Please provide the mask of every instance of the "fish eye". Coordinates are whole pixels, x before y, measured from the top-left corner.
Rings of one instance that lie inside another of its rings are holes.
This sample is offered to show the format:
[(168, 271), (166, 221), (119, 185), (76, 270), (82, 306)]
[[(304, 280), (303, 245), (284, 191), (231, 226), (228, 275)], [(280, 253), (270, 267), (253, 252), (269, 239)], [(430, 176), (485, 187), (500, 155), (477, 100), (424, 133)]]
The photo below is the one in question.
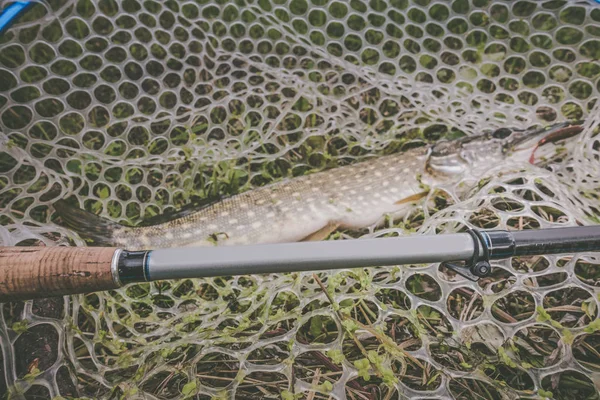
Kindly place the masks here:
[(507, 128), (501, 128), (499, 129), (498, 129), (492, 133), (492, 137), (498, 139), (504, 139), (508, 137), (512, 134), (512, 130), (511, 130)]

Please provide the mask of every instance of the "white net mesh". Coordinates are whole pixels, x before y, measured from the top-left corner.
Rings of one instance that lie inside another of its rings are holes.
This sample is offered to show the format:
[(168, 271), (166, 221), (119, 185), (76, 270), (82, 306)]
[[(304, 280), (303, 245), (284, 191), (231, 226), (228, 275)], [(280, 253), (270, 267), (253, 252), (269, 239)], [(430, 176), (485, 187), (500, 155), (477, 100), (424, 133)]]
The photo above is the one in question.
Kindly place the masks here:
[[(1, 245), (84, 244), (75, 234), (53, 223), (52, 202), (74, 195), (84, 208), (121, 223), (136, 224), (192, 203), (246, 190), (280, 179), (361, 160), (366, 154), (394, 152), (410, 141), (433, 141), (505, 126), (520, 128), (569, 119), (586, 119), (586, 129), (571, 155), (548, 170), (528, 165), (502, 165), (434, 192), (425, 204), (403, 219), (357, 232), (337, 232), (330, 239), (388, 235), (457, 231), (462, 224), (485, 228), (525, 229), (598, 222), (599, 110), (600, 8), (592, 1), (395, 0), (391, 1), (263, 0), (255, 1), (59, 1), (36, 4), (0, 43), (0, 241)], [(311, 274), (236, 277), (134, 285), (114, 292), (2, 305), (0, 324), (0, 390), (16, 398), (86, 397), (91, 398), (388, 399), (411, 398), (542, 398), (597, 399), (600, 379), (599, 265), (592, 255), (512, 259), (495, 264), (492, 276), (473, 284), (436, 265), (352, 270), (318, 274), (335, 304), (335, 308)]]

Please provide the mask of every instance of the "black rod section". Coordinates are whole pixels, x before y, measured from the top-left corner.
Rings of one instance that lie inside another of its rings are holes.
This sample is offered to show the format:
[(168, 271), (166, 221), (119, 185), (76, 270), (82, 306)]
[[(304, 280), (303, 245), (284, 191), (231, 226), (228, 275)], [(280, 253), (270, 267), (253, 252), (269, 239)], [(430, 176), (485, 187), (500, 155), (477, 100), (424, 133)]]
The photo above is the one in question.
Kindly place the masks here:
[(489, 239), (490, 259), (499, 259), (516, 256), (554, 254), (596, 251), (600, 251), (600, 225), (584, 226), (533, 230), (513, 231), (484, 231), (484, 235)]
[(118, 275), (118, 280), (123, 284), (148, 281), (147, 268), (147, 259), (149, 251), (131, 251), (123, 250), (119, 256), (117, 267)]
[(598, 251), (600, 248), (600, 226), (584, 226), (576, 227), (535, 230), (517, 231), (512, 234), (515, 240), (515, 255), (529, 255), (548, 254), (571, 253), (593, 251)]

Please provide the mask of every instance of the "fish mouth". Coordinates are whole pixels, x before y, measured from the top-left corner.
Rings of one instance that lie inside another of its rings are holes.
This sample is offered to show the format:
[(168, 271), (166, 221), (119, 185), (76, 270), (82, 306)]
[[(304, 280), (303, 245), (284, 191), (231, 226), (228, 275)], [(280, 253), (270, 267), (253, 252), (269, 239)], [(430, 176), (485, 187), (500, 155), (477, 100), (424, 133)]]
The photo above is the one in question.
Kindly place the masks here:
[(567, 122), (555, 124), (549, 127), (522, 131), (514, 131), (503, 146), (503, 153), (520, 154), (529, 155), (529, 162), (534, 165), (536, 158), (535, 153), (539, 148), (548, 144), (552, 144), (555, 146), (548, 146), (544, 148), (544, 154), (536, 156), (544, 158), (555, 153), (557, 147), (556, 143), (570, 138), (579, 134), (583, 129), (579, 120), (578, 122)]

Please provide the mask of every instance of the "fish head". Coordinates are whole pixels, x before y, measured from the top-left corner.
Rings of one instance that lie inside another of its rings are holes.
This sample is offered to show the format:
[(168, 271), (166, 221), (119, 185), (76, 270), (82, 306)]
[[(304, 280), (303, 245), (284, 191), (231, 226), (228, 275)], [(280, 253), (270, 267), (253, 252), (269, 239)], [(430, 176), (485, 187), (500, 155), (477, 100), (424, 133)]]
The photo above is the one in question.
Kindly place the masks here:
[(563, 142), (581, 131), (580, 126), (563, 123), (546, 128), (519, 130), (515, 129), (501, 128), (489, 133), (464, 137), (449, 141), (441, 141), (432, 146), (428, 156), (426, 170), (430, 175), (447, 177), (460, 176), (469, 171), (491, 168), (508, 161), (512, 163), (525, 162), (540, 164), (545, 160), (551, 159), (556, 156)]

